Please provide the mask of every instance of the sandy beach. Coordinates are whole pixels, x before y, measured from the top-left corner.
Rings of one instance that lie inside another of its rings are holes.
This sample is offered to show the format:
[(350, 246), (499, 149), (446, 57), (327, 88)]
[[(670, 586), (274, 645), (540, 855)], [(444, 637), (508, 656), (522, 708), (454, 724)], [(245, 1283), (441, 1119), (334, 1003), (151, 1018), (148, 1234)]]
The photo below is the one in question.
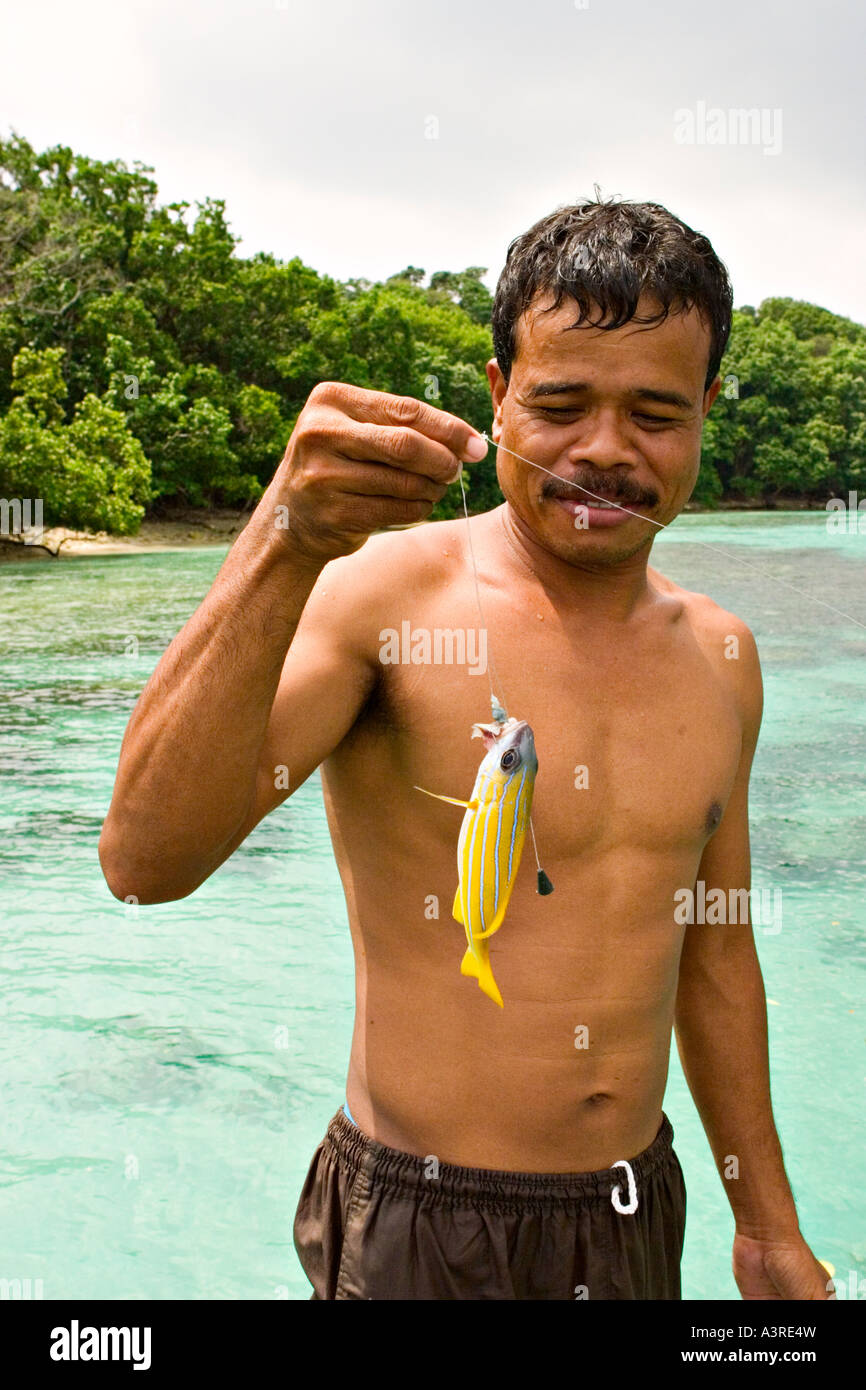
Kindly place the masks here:
[(191, 546), (209, 546), (226, 545), (235, 539), (249, 517), (249, 512), (203, 510), (199, 512), (190, 510), (179, 517), (145, 520), (136, 535), (120, 536), (104, 532), (92, 532), (61, 527), (45, 528), (37, 544), (16, 537), (0, 536), (0, 561), (41, 560), (45, 561), (90, 555), (106, 555), (182, 549)]

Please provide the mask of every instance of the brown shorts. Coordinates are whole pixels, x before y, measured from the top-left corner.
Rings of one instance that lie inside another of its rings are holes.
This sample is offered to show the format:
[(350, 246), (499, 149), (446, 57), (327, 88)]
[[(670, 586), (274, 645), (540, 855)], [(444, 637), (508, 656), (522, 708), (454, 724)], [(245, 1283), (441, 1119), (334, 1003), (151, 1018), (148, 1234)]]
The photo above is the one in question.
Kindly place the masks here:
[[(672, 1147), (673, 1128), (665, 1115), (653, 1144), (623, 1167), (573, 1174), (539, 1174), (459, 1167), (398, 1151), (370, 1139), (340, 1109), (334, 1117), (312, 1160), (294, 1220), (294, 1246), (318, 1300), (523, 1300), (680, 1300), (680, 1267), (685, 1225), (686, 1194), (682, 1170)], [(636, 1209), (625, 1214), (615, 1209), (615, 1202)]]

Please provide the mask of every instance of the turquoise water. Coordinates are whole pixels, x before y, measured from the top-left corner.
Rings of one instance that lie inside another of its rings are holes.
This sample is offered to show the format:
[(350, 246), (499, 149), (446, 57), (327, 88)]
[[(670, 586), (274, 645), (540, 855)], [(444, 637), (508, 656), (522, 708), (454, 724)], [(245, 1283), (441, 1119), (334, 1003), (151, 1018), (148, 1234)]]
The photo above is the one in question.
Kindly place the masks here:
[[(352, 1022), (352, 959), (341, 889), (331, 853), (317, 776), (260, 825), (227, 863), (188, 900), (136, 909), (113, 900), (100, 874), (95, 845), (110, 798), (120, 739), (137, 695), (167, 643), (204, 595), (225, 552), (223, 548), (0, 566), (0, 922), (2, 1127), (0, 1131), (0, 1278), (40, 1279), (44, 1298), (306, 1298), (310, 1291), (290, 1243), (294, 1206), (312, 1154), (343, 1093)], [(866, 1274), (864, 1099), (866, 1068), (864, 989), (866, 794), (866, 535), (827, 535), (824, 514), (685, 516), (656, 543), (654, 563), (677, 582), (709, 594), (749, 622), (759, 641), (766, 683), (766, 717), (752, 779), (754, 884), (783, 890), (783, 929), (756, 934), (767, 987), (775, 1113), (804, 1230), (819, 1257), (832, 1260), (841, 1279)], [(674, 1049), (666, 1101), (689, 1189), (683, 1296), (737, 1298), (729, 1267), (733, 1222)]]

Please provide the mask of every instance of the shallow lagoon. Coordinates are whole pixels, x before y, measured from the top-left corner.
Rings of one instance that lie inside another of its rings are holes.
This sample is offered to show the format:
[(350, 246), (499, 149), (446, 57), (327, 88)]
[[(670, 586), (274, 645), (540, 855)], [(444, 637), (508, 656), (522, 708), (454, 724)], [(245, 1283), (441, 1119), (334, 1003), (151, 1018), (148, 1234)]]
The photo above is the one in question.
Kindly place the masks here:
[[(352, 1023), (352, 959), (343, 903), (316, 777), (256, 829), (236, 855), (188, 900), (137, 909), (115, 902), (101, 878), (95, 850), (127, 717), (160, 652), (202, 598), (225, 552), (212, 549), (5, 565), (0, 570), (0, 871), (3, 1121), (0, 1149), (0, 1278), (41, 1279), (44, 1298), (306, 1298), (310, 1292), (291, 1245), (291, 1223), (301, 1182), (327, 1121), (342, 1100)], [(783, 929), (755, 931), (768, 993), (774, 1106), (804, 1231), (819, 1257), (833, 1261), (840, 1279), (866, 1274), (864, 1096), (866, 1085), (866, 868), (866, 535), (827, 533), (825, 513), (685, 515), (655, 543), (654, 564), (680, 584), (708, 593), (747, 621), (757, 636), (766, 680), (766, 713), (752, 780), (754, 885), (784, 892)], [(674, 1049), (665, 1105), (689, 1189), (683, 1296), (737, 1298), (729, 1267), (733, 1222)]]

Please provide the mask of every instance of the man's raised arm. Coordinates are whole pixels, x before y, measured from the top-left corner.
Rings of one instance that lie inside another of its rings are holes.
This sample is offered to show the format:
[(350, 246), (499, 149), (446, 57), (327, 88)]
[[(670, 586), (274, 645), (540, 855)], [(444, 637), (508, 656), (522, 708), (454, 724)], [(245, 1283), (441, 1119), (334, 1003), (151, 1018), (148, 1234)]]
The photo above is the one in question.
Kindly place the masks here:
[[(374, 530), (423, 520), (456, 474), (460, 460), (483, 457), (487, 445), (465, 422), (419, 401), (334, 383), (316, 386), (299, 417), (281, 464), (244, 531), (230, 550), (206, 598), (166, 650), (140, 696), (124, 736), (112, 800), (99, 843), (100, 862), (112, 893), (146, 904), (189, 895), (224, 861), (261, 817), (293, 791), (324, 760), (354, 723), (374, 679), (373, 668), (338, 617), (309, 626), (302, 657), (288, 673), (287, 653), (310, 595), (325, 564), (358, 550)], [(287, 790), (275, 786), (273, 711), (280, 687), (280, 742), (291, 741), (292, 759)]]

